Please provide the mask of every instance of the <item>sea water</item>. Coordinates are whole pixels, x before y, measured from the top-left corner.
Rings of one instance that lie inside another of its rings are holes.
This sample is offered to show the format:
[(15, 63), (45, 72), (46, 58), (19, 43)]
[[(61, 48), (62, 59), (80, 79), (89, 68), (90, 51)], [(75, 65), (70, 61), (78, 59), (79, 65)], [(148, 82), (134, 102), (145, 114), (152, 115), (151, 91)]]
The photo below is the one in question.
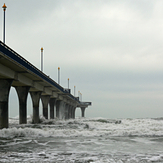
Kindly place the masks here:
[(60, 120), (56, 119), (52, 120), (45, 120), (43, 117), (40, 124), (33, 124), (30, 116), (28, 119), (28, 123), (20, 125), (18, 123), (18, 118), (10, 118), (10, 128), (0, 130), (0, 162), (40, 162), (71, 163), (145, 163), (154, 162), (156, 163), (163, 162), (163, 118), (149, 119), (151, 118), (143, 119), (116, 119), (94, 118), (79, 118), (67, 120)]

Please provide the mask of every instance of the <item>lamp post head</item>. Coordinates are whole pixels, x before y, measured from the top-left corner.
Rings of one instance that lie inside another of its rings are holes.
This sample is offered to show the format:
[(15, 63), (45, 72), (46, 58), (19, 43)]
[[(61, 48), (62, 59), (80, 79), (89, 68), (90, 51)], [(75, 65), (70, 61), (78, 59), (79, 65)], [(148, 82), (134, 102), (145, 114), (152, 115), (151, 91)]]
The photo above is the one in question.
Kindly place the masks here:
[(41, 49), (41, 52), (43, 52), (43, 46)]
[(58, 67), (58, 70), (60, 70), (60, 67)]
[(4, 2), (4, 5), (2, 7), (4, 11), (5, 11), (7, 7)]

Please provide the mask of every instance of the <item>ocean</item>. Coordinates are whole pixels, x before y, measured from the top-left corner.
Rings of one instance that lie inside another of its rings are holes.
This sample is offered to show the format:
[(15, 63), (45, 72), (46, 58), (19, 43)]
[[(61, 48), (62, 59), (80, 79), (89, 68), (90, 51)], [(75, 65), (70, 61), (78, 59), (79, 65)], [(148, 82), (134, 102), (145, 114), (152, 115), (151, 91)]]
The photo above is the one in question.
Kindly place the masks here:
[(32, 124), (32, 120), (28, 116), (28, 123), (20, 125), (18, 123), (18, 117), (9, 119), (10, 126), (9, 128), (0, 130), (0, 162), (4, 163), (11, 162), (28, 162), (30, 163), (34, 162), (39, 163), (43, 162), (66, 163), (147, 163), (151, 162), (158, 163), (163, 162), (163, 118), (158, 118), (154, 119), (150, 118), (142, 119), (117, 119), (95, 118), (79, 118), (67, 120), (60, 120), (56, 119), (52, 120), (46, 120), (41, 116), (41, 124)]

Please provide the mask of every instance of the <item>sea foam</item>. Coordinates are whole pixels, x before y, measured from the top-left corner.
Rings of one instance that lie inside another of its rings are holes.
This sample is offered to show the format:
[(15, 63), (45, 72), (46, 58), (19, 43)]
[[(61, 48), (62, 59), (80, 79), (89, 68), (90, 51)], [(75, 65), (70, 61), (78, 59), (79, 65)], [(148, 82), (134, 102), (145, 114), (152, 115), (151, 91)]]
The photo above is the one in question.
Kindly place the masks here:
[(52, 120), (45, 120), (45, 118), (41, 124), (33, 124), (31, 123), (31, 119), (29, 117), (28, 124), (24, 124), (20, 125), (15, 123), (18, 119), (12, 119), (11, 121), (10, 128), (0, 130), (0, 137), (3, 138), (25, 137), (72, 137), (83, 136), (87, 137), (104, 136), (163, 136), (163, 120), (151, 119), (123, 119), (120, 121), (122, 122), (117, 124), (116, 122), (121, 120), (113, 120), (97, 118), (81, 118), (66, 120), (60, 120), (56, 119)]

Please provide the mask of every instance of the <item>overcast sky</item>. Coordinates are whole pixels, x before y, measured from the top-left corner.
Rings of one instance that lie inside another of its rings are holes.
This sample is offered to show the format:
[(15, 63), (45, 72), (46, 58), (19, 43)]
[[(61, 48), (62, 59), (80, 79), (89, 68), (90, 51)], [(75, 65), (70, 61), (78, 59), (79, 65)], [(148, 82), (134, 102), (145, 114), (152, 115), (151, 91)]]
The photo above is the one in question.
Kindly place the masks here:
[[(6, 44), (17, 52), (37, 67), (40, 68), (40, 48), (44, 47), (44, 72), (57, 82), (57, 71), (59, 66), (61, 69), (61, 86), (67, 88), (67, 79), (70, 78), (70, 86), (73, 95), (75, 85), (76, 87), (76, 95), (81, 92), (83, 101), (90, 101), (94, 104), (86, 110), (86, 117), (124, 118), (163, 117), (163, 0), (83, 0), (30, 0), (26, 1), (18, 0), (14, 1), (8, 0), (4, 0), (1, 5), (5, 2), (7, 7), (6, 14)], [(15, 116), (18, 112), (18, 100), (14, 89), (12, 87), (10, 97), (10, 116)], [(32, 111), (30, 95), (29, 94), (28, 104), (28, 115)], [(3, 24), (3, 9), (2, 11), (1, 21)], [(1, 30), (4, 31), (1, 24)], [(76, 113), (79, 114), (79, 108)], [(1, 33), (1, 41), (3, 37)]]

